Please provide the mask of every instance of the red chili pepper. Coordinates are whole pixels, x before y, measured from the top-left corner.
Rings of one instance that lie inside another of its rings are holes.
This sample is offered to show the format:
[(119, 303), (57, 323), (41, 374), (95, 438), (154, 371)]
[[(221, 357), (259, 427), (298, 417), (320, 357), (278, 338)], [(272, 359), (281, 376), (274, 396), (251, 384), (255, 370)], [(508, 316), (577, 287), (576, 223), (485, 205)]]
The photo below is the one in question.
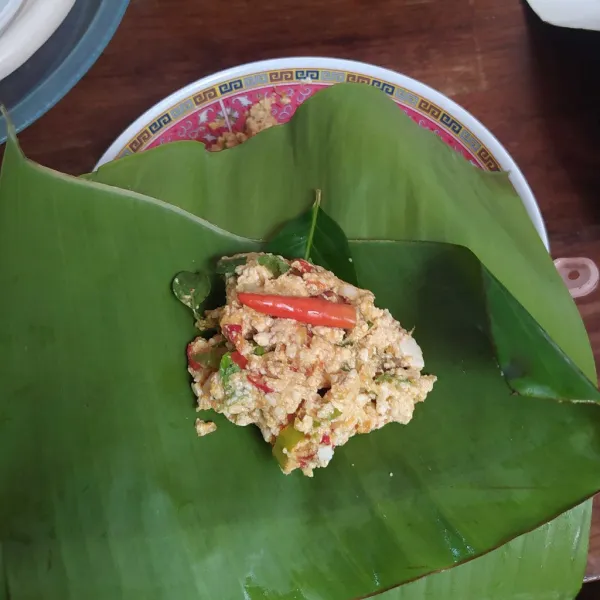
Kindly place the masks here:
[(325, 434), (322, 436), (321, 443), (327, 445), (331, 445), (331, 440), (328, 434)]
[(267, 384), (262, 376), (249, 374), (247, 377), (250, 383), (260, 390), (266, 393), (270, 393), (274, 391)]
[(339, 299), (337, 295), (333, 292), (329, 290), (324, 292), (321, 296), (323, 298), (329, 301), (338, 301)]
[(299, 272), (304, 273), (308, 273), (313, 272), (314, 268), (312, 264), (311, 265), (308, 261), (301, 259), (297, 259), (299, 260), (293, 261), (296, 266), (296, 268)]
[(310, 460), (315, 457), (315, 453), (309, 455), (301, 457), (298, 457), (298, 461), (299, 465), (301, 468), (305, 468)]
[(319, 326), (334, 327), (346, 329), (352, 329), (356, 324), (356, 310), (352, 305), (330, 302), (321, 298), (247, 293), (241, 291), (238, 295), (238, 300), (243, 304), (261, 313), (276, 317), (292, 319), (301, 322)]
[(238, 324), (227, 324), (222, 327), (222, 333), (236, 348), (242, 334), (242, 326)]
[(248, 359), (239, 352), (235, 351), (231, 353), (231, 358), (234, 363), (239, 366), (242, 370), (246, 368), (248, 363)]
[(187, 345), (186, 352), (187, 357), (188, 361), (188, 366), (194, 370), (198, 370), (202, 369), (202, 365), (197, 362), (192, 358), (194, 353), (193, 350), (193, 342), (192, 342)]
[(313, 280), (308, 280), (308, 279), (304, 282), (308, 285), (310, 285), (317, 289), (316, 290), (320, 292), (324, 292), (326, 289), (328, 284), (324, 282)]

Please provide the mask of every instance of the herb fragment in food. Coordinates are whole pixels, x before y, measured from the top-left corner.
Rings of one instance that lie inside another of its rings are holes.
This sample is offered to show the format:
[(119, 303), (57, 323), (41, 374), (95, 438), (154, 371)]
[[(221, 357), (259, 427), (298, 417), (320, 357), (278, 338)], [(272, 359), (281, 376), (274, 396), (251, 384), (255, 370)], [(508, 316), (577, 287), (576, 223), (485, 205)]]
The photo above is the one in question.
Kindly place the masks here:
[(339, 409), (334, 407), (332, 414), (328, 417), (328, 420), (333, 420), (339, 417), (343, 413)]
[(375, 377), (374, 381), (377, 383), (384, 383), (382, 382), (389, 383), (393, 382), (397, 379), (395, 377), (388, 373), (383, 373)]
[(278, 277), (284, 274), (290, 270), (290, 267), (286, 261), (279, 257), (274, 255), (265, 255), (259, 257), (257, 261), (259, 265), (264, 266), (272, 273), (274, 277)]
[(239, 266), (245, 265), (247, 262), (247, 257), (239, 257), (237, 258), (223, 258), (218, 261), (216, 267), (216, 272), (221, 275), (231, 275), (235, 273), (235, 269)]
[(233, 360), (230, 352), (226, 352), (222, 357), (220, 361), (219, 369), (219, 373), (223, 387), (226, 393), (230, 393), (231, 389), (230, 380), (231, 376), (236, 373), (241, 371), (241, 369)]

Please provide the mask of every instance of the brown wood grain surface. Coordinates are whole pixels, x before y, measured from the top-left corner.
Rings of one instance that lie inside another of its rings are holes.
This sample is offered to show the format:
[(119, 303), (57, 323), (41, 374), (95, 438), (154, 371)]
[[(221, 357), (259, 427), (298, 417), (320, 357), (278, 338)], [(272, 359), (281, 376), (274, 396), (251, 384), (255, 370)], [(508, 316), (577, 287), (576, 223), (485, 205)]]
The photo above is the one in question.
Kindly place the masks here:
[[(231, 0), (227, 3), (204, 0), (132, 0), (121, 26), (101, 58), (81, 81), (57, 106), (19, 136), (27, 156), (48, 166), (76, 175), (89, 170), (117, 135), (147, 108), (182, 86), (218, 70), (249, 61), (286, 56), (322, 55), (361, 60), (390, 68), (421, 80), (451, 97), (480, 119), (502, 142), (522, 169), (540, 204), (550, 237), (553, 256), (587, 256), (600, 264), (600, 33), (566, 30), (545, 25), (519, 0), (287, 0)], [(600, 357), (600, 290), (578, 303), (589, 332), (597, 361)], [(594, 514), (587, 576), (600, 577), (600, 504)]]

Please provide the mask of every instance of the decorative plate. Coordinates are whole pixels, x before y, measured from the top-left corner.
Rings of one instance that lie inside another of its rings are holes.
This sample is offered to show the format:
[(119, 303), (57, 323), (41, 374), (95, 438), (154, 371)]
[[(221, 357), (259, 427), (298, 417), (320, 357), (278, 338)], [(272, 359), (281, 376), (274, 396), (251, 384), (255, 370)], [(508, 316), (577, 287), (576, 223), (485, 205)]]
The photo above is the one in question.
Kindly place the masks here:
[(520, 196), (535, 227), (547, 248), (549, 243), (542, 217), (532, 192), (517, 165), (497, 139), (476, 118), (444, 95), (413, 79), (395, 72), (364, 63), (330, 58), (287, 58), (252, 63), (223, 71), (186, 86), (152, 107), (123, 132), (101, 158), (96, 168), (106, 162), (174, 141), (196, 140), (210, 147), (223, 132), (243, 132), (248, 109), (267, 95), (273, 97), (272, 114), (280, 124), (287, 122), (300, 104), (319, 90), (336, 83), (349, 82), (360, 83), (378, 88), (390, 96), (405, 113), (419, 125), (432, 131), (446, 143), (479, 168), (490, 171), (509, 171), (511, 181)]

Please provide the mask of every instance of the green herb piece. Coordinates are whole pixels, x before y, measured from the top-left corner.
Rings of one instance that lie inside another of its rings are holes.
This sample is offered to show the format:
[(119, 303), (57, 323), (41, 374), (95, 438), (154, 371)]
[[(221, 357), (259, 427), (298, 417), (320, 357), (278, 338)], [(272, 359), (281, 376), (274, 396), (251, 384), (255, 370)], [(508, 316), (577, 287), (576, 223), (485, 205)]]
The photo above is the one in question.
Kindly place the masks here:
[(257, 345), (254, 349), (253, 354), (257, 356), (262, 356), (267, 352), (265, 348), (259, 345)]
[(230, 378), (236, 373), (241, 371), (240, 367), (234, 362), (229, 351), (222, 356), (220, 360), (219, 369), (219, 373), (223, 387), (227, 395), (231, 392)]
[(372, 321), (367, 321), (367, 325), (370, 330), (373, 326), (374, 325)]
[(269, 269), (274, 276), (279, 277), (291, 269), (287, 262), (278, 256), (269, 254), (268, 255), (260, 256), (257, 261), (259, 265), (264, 266)]
[(266, 251), (291, 258), (301, 258), (332, 271), (340, 278), (354, 285), (358, 284), (355, 268), (351, 258), (349, 242), (342, 228), (328, 215), (321, 209), (321, 190), (316, 189), (315, 194), (315, 200), (310, 209), (291, 221), (285, 224), (267, 245)]
[(332, 414), (329, 418), (328, 416), (328, 420), (333, 420), (339, 417), (343, 413), (339, 409), (334, 407)]
[(397, 380), (398, 379), (388, 373), (384, 373), (375, 377), (374, 381), (377, 383), (382, 383), (384, 382), (389, 383), (393, 382)]
[[(332, 421), (339, 417), (342, 413), (339, 409), (334, 407), (332, 414), (324, 418), (324, 420), (328, 421)], [(321, 424), (321, 421), (315, 420), (313, 420), (313, 424), (314, 428), (318, 428)]]
[(182, 271), (176, 275), (172, 282), (172, 290), (177, 299), (192, 310), (196, 318), (200, 319), (202, 304), (205, 300), (210, 292), (211, 286), (209, 277), (205, 273), (197, 272)]
[(200, 329), (204, 331), (205, 330), (215, 329), (218, 328), (219, 324), (218, 318), (212, 315), (204, 315), (202, 318), (198, 319), (197, 326)]
[(295, 429), (292, 425), (287, 425), (280, 433), (276, 440), (272, 450), (273, 454), (281, 466), (283, 467), (287, 464), (288, 456), (283, 451), (284, 449), (289, 452), (305, 438), (305, 434)]
[(351, 367), (347, 364), (343, 364), (341, 368), (341, 370), (345, 372), (349, 372), (351, 371)]
[(236, 258), (222, 258), (218, 261), (215, 269), (217, 274), (224, 275), (231, 275), (235, 273), (235, 269), (239, 266), (245, 265), (247, 262), (247, 257), (238, 257)]

